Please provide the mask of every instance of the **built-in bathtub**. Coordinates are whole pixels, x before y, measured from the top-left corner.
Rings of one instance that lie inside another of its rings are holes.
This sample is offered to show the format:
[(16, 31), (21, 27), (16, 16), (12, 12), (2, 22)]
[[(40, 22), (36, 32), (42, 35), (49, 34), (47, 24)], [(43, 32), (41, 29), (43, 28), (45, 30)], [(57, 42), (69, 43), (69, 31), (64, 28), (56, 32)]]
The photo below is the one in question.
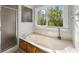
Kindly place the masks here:
[(28, 35), (29, 36), (19, 37), (26, 41), (44, 50), (48, 52), (56, 52), (56, 50), (63, 50), (68, 47), (73, 47), (72, 42), (70, 41), (64, 40), (60, 40), (57, 38), (53, 38), (42, 35), (38, 34), (33, 34), (35, 33)]

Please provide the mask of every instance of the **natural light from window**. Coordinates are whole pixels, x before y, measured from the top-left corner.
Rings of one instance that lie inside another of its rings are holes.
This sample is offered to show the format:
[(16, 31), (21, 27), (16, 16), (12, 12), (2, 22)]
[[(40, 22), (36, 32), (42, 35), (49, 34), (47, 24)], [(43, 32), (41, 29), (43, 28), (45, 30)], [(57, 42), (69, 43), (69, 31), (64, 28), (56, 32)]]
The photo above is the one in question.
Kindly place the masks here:
[(54, 26), (59, 27), (63, 27), (63, 20), (64, 12), (63, 14), (64, 8), (64, 6), (62, 5), (58, 5), (60, 6), (50, 6), (43, 9), (39, 10), (37, 16), (38, 14), (37, 24), (43, 26), (47, 25), (48, 26)]

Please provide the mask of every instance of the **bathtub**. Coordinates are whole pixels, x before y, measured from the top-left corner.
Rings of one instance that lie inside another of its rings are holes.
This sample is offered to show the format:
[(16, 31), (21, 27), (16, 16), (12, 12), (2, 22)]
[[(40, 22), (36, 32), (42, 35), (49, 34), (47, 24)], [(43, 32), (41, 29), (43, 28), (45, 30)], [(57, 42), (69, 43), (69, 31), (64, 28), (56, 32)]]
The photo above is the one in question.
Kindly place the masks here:
[(47, 52), (52, 52), (53, 53), (54, 52), (55, 54), (56, 50), (59, 51), (57, 50), (62, 50), (66, 48), (67, 47), (73, 47), (72, 43), (71, 42), (71, 41), (64, 40), (60, 40), (57, 38), (53, 38), (42, 35), (38, 34), (30, 34), (30, 35), (22, 37), (19, 38), (24, 39), (22, 40), (26, 41), (34, 45)]

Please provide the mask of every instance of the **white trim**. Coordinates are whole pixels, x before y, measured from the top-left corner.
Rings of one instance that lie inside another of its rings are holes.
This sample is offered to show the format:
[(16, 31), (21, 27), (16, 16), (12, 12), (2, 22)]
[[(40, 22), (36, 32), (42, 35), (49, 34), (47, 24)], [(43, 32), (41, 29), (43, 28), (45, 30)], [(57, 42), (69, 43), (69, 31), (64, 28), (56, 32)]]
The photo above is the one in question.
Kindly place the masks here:
[(0, 7), (0, 53), (1, 51), (1, 5)]
[(15, 46), (11, 48), (6, 51), (2, 52), (5, 53), (12, 53), (16, 51), (17, 49), (18, 51), (18, 45)]
[(16, 10), (16, 33), (17, 45), (18, 43), (19, 35), (18, 37), (19, 33), (19, 31), (18, 27), (19, 29), (18, 25), (19, 27), (18, 22), (18, 10)]
[(6, 8), (13, 10), (17, 10), (17, 9), (5, 6), (0, 6)]

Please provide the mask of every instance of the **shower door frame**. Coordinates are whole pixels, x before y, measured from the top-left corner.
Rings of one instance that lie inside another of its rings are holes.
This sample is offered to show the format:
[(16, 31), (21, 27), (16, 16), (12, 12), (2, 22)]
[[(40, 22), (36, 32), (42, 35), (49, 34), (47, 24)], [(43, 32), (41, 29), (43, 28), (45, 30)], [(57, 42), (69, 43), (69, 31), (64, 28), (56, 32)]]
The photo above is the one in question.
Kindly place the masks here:
[[(16, 31), (15, 30), (16, 34), (16, 46), (18, 42), (18, 9), (13, 8), (2, 5), (0, 7), (0, 22), (1, 20), (1, 15), (2, 7), (12, 10), (16, 11), (15, 12), (15, 23), (16, 21), (15, 25), (16, 23), (15, 27)], [(8, 51), (8, 48), (3, 51), (4, 53), (7, 49)], [(0, 30), (2, 31), (1, 27)], [(0, 42), (1, 44), (1, 39)], [(0, 24), (1, 26), (1, 22)], [(1, 49), (1, 45), (0, 47)], [(14, 46), (13, 45), (13, 47), (14, 47)], [(9, 47), (9, 49), (10, 49), (10, 48)]]

